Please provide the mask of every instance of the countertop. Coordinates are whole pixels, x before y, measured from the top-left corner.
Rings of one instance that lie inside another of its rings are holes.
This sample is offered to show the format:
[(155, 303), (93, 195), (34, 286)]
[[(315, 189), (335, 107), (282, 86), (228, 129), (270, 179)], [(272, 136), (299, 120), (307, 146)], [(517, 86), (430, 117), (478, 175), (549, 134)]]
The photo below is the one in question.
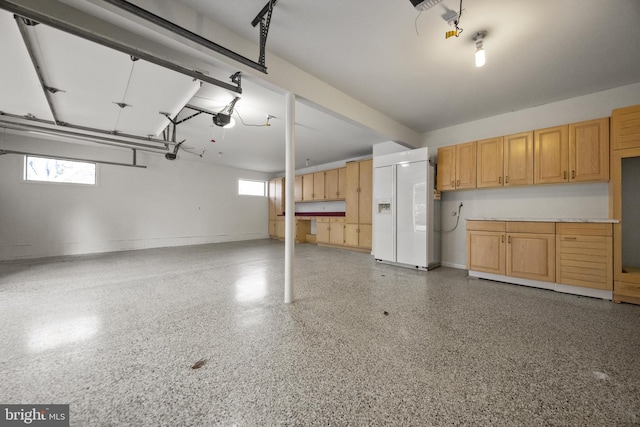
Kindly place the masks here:
[(614, 219), (598, 218), (514, 218), (492, 217), (486, 217), (484, 218), (466, 218), (467, 221), (473, 220), (474, 221), (497, 221), (512, 222), (516, 221), (521, 222), (544, 222), (577, 223), (619, 223), (619, 221)]

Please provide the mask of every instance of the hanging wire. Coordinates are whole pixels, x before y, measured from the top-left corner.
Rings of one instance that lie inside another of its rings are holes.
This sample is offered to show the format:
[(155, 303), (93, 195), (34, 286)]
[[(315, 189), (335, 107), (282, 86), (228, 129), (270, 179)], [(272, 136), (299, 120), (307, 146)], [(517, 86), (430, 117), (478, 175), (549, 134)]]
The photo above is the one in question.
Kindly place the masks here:
[(245, 123), (240, 114), (237, 108), (233, 110), (234, 111), (240, 119), (241, 123), (245, 126), (252, 127), (266, 127), (271, 126), (267, 118), (267, 122), (263, 124), (249, 124)]
[[(132, 78), (134, 70), (135, 65), (137, 61), (132, 58), (132, 62), (130, 71), (128, 79), (122, 99), (121, 104), (126, 105), (125, 101), (126, 99)], [(119, 125), (119, 119), (120, 121), (122, 110), (125, 109), (121, 107), (118, 112), (118, 114), (115, 125), (114, 130), (117, 130)]]
[(423, 11), (421, 9), (416, 17), (414, 24), (415, 24), (415, 28), (417, 36), (419, 36), (418, 27), (418, 20), (420, 17)]
[(456, 33), (456, 37), (459, 37), (461, 33), (462, 35), (463, 29), (459, 27), (460, 22), (463, 10), (462, 7), (462, 0), (460, 0), (460, 3), (458, 16), (456, 21), (454, 21)]

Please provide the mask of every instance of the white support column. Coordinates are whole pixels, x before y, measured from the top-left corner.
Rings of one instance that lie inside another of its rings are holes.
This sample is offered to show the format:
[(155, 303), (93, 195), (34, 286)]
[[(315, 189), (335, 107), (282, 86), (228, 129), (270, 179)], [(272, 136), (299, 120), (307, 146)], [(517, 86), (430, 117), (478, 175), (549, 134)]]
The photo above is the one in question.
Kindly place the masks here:
[(290, 92), (286, 94), (286, 133), (285, 137), (286, 143), (285, 187), (285, 280), (284, 303), (293, 303), (294, 293), (293, 275), (295, 234), (294, 230), (295, 216), (294, 194), (295, 176), (295, 95)]

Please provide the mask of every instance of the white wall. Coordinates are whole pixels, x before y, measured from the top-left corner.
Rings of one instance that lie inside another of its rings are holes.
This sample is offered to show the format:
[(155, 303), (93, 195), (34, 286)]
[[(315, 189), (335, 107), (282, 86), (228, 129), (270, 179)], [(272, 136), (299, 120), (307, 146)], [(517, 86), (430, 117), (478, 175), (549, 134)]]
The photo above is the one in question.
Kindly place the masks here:
[[(456, 231), (442, 233), (442, 265), (464, 268), (466, 263), (465, 226), (464, 219), (476, 217), (549, 218), (609, 218), (608, 205), (609, 195), (607, 182), (586, 184), (568, 184), (541, 186), (528, 186), (516, 188), (485, 189), (445, 192), (442, 196), (442, 230), (452, 229), (456, 222), (451, 213), (458, 210), (459, 202), (463, 203), (460, 222)], [(510, 113), (429, 132), (423, 134), (423, 146), (438, 147), (574, 122), (610, 116), (612, 109), (631, 105), (640, 104), (640, 87), (639, 83)]]
[[(161, 155), (138, 152), (138, 163), (149, 166), (144, 169), (99, 165), (99, 182), (97, 187), (26, 182), (22, 181), (23, 169), (23, 155), (0, 155), (0, 260), (100, 252), (266, 238), (268, 234), (267, 216), (268, 210), (267, 197), (237, 196), (237, 178), (266, 180), (269, 176), (264, 173), (216, 166), (189, 158), (189, 154), (181, 153), (178, 160), (170, 162)], [(18, 135), (4, 134), (0, 140), (0, 148), (76, 157), (126, 162), (131, 162), (131, 150), (122, 150), (34, 139)]]

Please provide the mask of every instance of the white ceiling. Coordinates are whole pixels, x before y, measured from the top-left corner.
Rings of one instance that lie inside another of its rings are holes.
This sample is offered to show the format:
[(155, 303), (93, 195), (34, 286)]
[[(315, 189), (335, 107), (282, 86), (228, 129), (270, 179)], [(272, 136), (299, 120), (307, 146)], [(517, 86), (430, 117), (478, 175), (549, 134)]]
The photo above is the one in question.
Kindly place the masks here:
[[(446, 0), (419, 15), (408, 0), (322, 1), (279, 0), (275, 6), (267, 43), (266, 67), (275, 55), (419, 133), (640, 81), (640, 1), (636, 0), (465, 0), (460, 25), (464, 30), (460, 37), (445, 40), (444, 33), (451, 28), (441, 16), (459, 8), (459, 0)], [(158, 111), (174, 112), (186, 102), (216, 112), (233, 99), (234, 93), (204, 83), (193, 99), (187, 100), (197, 89), (192, 79), (141, 61), (133, 63), (128, 56), (40, 25), (35, 27), (50, 85), (67, 91), (54, 95), (54, 102), (65, 122), (145, 135), (158, 133), (167, 121)], [(209, 115), (200, 115), (178, 126), (177, 140), (187, 139), (184, 146), (208, 162), (276, 173), (284, 169), (284, 93), (288, 88), (275, 88), (255, 77), (245, 76), (241, 99), (236, 105), (236, 127), (226, 130), (213, 125)], [(296, 108), (296, 167), (303, 167), (306, 158), (317, 164), (370, 154), (372, 145), (390, 138), (315, 107), (312, 100), (300, 100)], [(11, 14), (0, 13), (0, 46), (4, 59), (0, 64), (0, 110), (15, 114), (32, 114), (47, 119), (46, 105)], [(249, 24), (267, 0), (176, 0), (182, 4), (249, 41), (255, 49), (240, 53), (257, 61), (258, 30)], [(480, 69), (474, 66), (472, 33), (482, 30), (489, 31), (485, 41), (487, 64)], [(125, 11), (100, 13), (123, 27), (135, 30), (136, 24)], [(63, 0), (96, 15), (103, 6), (100, 1), (83, 2)], [(164, 1), (140, 0), (131, 2), (148, 9), (171, 10)], [(247, 124), (264, 125), (267, 115), (273, 115), (269, 126), (242, 126), (239, 117)], [(112, 102), (121, 100), (133, 106), (121, 110)], [(234, 70), (235, 63), (221, 64), (225, 71)], [(168, 46), (175, 48), (175, 40), (164, 39)], [(139, 31), (149, 37), (149, 25)], [(177, 21), (177, 17), (167, 13), (166, 20)]]

